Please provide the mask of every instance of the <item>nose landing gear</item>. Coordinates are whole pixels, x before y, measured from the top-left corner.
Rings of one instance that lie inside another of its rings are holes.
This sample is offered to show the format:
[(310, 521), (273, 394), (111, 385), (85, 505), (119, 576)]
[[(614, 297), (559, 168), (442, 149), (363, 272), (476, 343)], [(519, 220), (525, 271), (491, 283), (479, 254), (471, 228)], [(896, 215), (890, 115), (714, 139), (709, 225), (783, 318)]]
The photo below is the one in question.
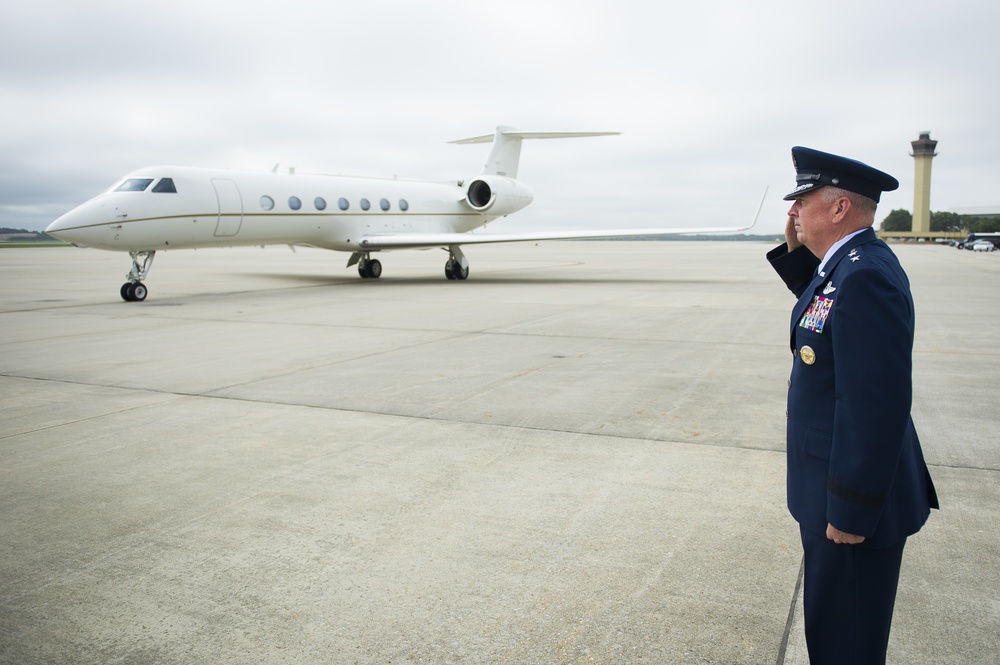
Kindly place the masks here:
[[(132, 261), (132, 268), (126, 276), (127, 282), (121, 286), (120, 293), (122, 299), (128, 302), (144, 301), (148, 293), (147, 287), (140, 281), (146, 278), (151, 267), (156, 251), (129, 251)], [(143, 265), (138, 264), (141, 256)]]

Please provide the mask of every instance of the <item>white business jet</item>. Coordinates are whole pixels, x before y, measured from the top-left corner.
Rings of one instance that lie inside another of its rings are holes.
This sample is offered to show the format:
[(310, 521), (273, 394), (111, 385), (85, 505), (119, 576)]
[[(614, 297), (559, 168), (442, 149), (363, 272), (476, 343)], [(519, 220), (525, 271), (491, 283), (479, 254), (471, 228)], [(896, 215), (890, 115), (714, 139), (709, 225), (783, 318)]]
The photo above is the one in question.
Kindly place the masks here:
[(470, 179), (443, 183), (289, 173), (256, 173), (169, 166), (149, 167), (130, 173), (103, 193), (56, 219), (45, 232), (78, 246), (129, 252), (133, 264), (119, 293), (125, 301), (142, 301), (147, 297), (146, 278), (157, 250), (280, 244), (309, 246), (352, 253), (346, 267), (357, 265), (361, 278), (377, 279), (383, 270), (373, 253), (404, 249), (444, 248), (450, 253), (444, 271), (448, 280), (467, 280), (470, 265), (460, 246), (472, 244), (563, 239), (601, 238), (696, 233), (741, 232), (753, 226), (718, 228), (663, 228), (560, 231), (507, 234), (481, 232), (481, 227), (495, 219), (519, 211), (532, 203), (533, 193), (516, 178), (522, 140), (614, 135), (618, 132), (524, 132), (502, 125), (492, 134), (452, 142), (458, 144), (494, 142), (482, 173)]

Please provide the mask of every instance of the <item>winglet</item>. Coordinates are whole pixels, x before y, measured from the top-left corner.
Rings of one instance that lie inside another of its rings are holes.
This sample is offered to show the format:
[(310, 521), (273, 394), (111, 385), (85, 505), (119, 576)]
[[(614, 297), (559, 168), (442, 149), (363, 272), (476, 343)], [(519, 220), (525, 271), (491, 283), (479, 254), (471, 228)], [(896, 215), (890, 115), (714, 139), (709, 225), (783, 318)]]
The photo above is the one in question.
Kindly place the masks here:
[(765, 189), (755, 215), (750, 225), (744, 228), (740, 229), (740, 231), (745, 231), (750, 229), (754, 227), (757, 222), (766, 198), (768, 192), (769, 186), (765, 186)]

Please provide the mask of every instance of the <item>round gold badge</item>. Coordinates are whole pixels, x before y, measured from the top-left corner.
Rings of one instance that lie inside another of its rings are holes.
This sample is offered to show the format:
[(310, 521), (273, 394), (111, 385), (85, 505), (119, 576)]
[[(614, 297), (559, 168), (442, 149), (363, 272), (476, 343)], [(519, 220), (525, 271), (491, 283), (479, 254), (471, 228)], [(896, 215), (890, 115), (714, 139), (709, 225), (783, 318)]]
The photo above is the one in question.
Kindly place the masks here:
[(816, 361), (816, 356), (814, 350), (809, 346), (803, 346), (800, 351), (800, 356), (803, 362), (808, 365), (812, 365)]

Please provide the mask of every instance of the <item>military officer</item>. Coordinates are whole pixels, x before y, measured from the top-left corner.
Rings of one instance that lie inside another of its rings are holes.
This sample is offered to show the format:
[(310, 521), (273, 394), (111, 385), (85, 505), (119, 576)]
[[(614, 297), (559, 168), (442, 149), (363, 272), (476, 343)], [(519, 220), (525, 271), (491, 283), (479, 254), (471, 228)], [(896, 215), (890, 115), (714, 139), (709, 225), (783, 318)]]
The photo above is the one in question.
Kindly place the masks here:
[(807, 644), (811, 663), (884, 663), (903, 550), (907, 537), (919, 531), (938, 502), (911, 417), (914, 308), (907, 277), (893, 252), (871, 229), (881, 192), (898, 188), (896, 179), (861, 162), (803, 147), (792, 148), (797, 187), (784, 198), (792, 202), (785, 230), (786, 242), (767, 254), (769, 262), (798, 300), (792, 311), (790, 334), (792, 366), (787, 405), (787, 499), (790, 512), (799, 524), (804, 553), (804, 613)]

